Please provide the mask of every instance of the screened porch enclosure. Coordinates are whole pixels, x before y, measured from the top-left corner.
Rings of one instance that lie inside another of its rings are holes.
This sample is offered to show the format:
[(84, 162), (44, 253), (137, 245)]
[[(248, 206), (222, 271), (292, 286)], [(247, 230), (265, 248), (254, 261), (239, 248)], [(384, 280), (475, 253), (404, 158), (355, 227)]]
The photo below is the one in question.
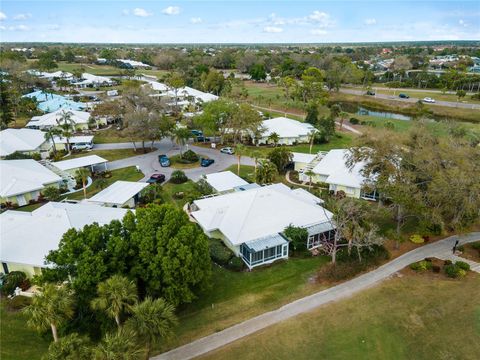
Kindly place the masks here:
[(247, 243), (240, 244), (240, 253), (242, 259), (250, 269), (256, 266), (271, 263), (277, 259), (288, 258), (288, 242), (280, 233), (263, 238), (257, 239)]
[(334, 226), (332, 222), (324, 222), (307, 228), (308, 234), (309, 234), (307, 242), (307, 249), (310, 250), (320, 247), (323, 243), (329, 241), (333, 241), (335, 234), (335, 230)]

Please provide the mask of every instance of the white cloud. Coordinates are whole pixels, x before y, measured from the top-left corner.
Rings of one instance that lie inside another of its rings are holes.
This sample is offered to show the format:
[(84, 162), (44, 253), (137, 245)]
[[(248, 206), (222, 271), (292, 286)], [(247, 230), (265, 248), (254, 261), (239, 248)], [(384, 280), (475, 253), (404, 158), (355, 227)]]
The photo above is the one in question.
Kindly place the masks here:
[(468, 26), (466, 22), (462, 19), (459, 20), (459, 25), (464, 26), (462, 27), (467, 27)]
[(328, 32), (326, 30), (322, 29), (313, 29), (309, 32), (313, 35), (326, 35)]
[(27, 26), (22, 24), (20, 25), (14, 26), (10, 26), (8, 29), (8, 30), (13, 31), (27, 31), (31, 29)]
[(195, 24), (203, 23), (201, 22), (203, 21), (202, 18), (198, 17), (193, 17), (190, 19), (190, 23)]
[(334, 24), (333, 23), (331, 16), (327, 13), (316, 10), (313, 13), (308, 16), (308, 19), (317, 24), (317, 26), (324, 27), (329, 27)]
[(5, 20), (7, 18), (6, 14), (0, 11), (0, 20)]
[(166, 15), (176, 15), (180, 14), (180, 7), (174, 6), (170, 6), (162, 10), (162, 13)]
[(274, 26), (267, 26), (265, 27), (264, 27), (263, 31), (267, 33), (279, 33), (283, 32), (283, 28), (278, 27)]
[(18, 14), (13, 17), (14, 20), (26, 20), (32, 17), (32, 14), (28, 13), (20, 13), (22, 14)]
[(377, 22), (375, 18), (367, 18), (369, 19), (365, 19), (364, 24), (367, 25), (375, 25)]
[(153, 15), (153, 13), (148, 12), (148, 11), (142, 8), (136, 8), (134, 9), (133, 10), (133, 14), (134, 16), (143, 17), (148, 17)]
[(2, 25), (0, 25), (0, 30), (6, 30), (6, 27)]
[(61, 27), (57, 24), (49, 24), (48, 26), (47, 24), (47, 29), (50, 30), (59, 30), (60, 28)]

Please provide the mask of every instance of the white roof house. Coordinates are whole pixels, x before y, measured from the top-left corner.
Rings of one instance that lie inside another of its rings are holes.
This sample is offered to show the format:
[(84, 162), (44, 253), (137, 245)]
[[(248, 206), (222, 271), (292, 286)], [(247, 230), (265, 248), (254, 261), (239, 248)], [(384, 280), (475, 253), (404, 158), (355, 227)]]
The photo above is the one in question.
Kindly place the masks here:
[(140, 182), (117, 181), (111, 185), (98, 193), (88, 200), (88, 202), (110, 206), (116, 206), (120, 207), (126, 205), (132, 207), (135, 205), (135, 201), (131, 201), (144, 189), (150, 185), (148, 183)]
[[(218, 100), (219, 97), (213, 94), (208, 93), (186, 86), (181, 88), (177, 89), (176, 95), (179, 97), (183, 98), (187, 98), (191, 97), (193, 98), (195, 102), (208, 102)], [(168, 95), (172, 97), (175, 97), (175, 91), (173, 90), (169, 90)]]
[(90, 117), (90, 113), (83, 111), (71, 110), (60, 109), (40, 116), (36, 116), (32, 117), (31, 121), (25, 127), (43, 128), (47, 128), (59, 126), (58, 122), (61, 121), (64, 112), (70, 113), (71, 121), (76, 125), (84, 125), (88, 126), (89, 119)]
[(87, 156), (66, 160), (50, 163), (61, 171), (66, 171), (86, 167), (93, 167), (94, 165), (105, 164), (106, 169), (106, 163), (109, 161), (97, 155), (90, 155)]
[(161, 92), (165, 92), (169, 90), (169, 88), (166, 84), (158, 82), (158, 81), (148, 79), (148, 78), (143, 77), (142, 80), (146, 81), (152, 88), (153, 90)]
[[(69, 144), (86, 143), (92, 143), (93, 141), (94, 136), (92, 135), (88, 135), (84, 136), (73, 136), (68, 139)], [(54, 142), (57, 144), (66, 144), (67, 142), (67, 138), (62, 137), (58, 136), (54, 136)]]
[(134, 68), (147, 68), (151, 66), (142, 62), (128, 59), (115, 59), (119, 62), (129, 65)]
[(317, 154), (309, 154), (296, 152), (292, 152), (293, 157), (292, 160), (295, 163), (307, 163), (307, 164), (311, 162), (315, 159), (316, 155)]
[[(289, 225), (307, 228), (310, 236), (314, 237), (319, 235), (316, 229), (321, 229), (321, 233), (329, 232), (334, 229), (331, 219), (333, 214), (321, 206), (322, 200), (302, 189), (292, 190), (284, 184), (274, 184), (268, 186), (252, 188), (244, 191), (239, 191), (194, 201), (191, 215), (208, 235), (215, 238), (219, 232), (226, 245), (230, 248), (246, 262), (247, 266), (251, 267), (272, 261), (278, 258), (288, 257), (288, 252), (284, 253), (282, 248), (280, 254), (274, 250), (274, 254), (263, 254), (259, 259), (253, 250), (263, 246), (263, 249), (286, 245), (288, 251), (288, 244), (284, 238), (282, 242), (279, 236)], [(314, 246), (319, 246), (319, 242)]]
[(99, 85), (111, 85), (115, 82), (113, 80), (107, 77), (103, 76), (99, 76), (87, 73), (83, 73), (82, 76), (82, 81), (74, 83), (74, 85), (80, 86)]
[(264, 130), (259, 141), (260, 145), (268, 142), (268, 138), (271, 134), (275, 133), (279, 135), (279, 144), (284, 145), (291, 145), (295, 143), (306, 142), (310, 142), (310, 136), (312, 133), (317, 131), (313, 125), (284, 117), (279, 117), (277, 118), (269, 119), (262, 122), (261, 128)]
[(6, 198), (35, 191), (42, 190), (45, 186), (58, 183), (63, 180), (59, 176), (39, 163), (32, 159), (24, 159), (20, 160), (0, 160), (0, 198)]
[(34, 267), (45, 267), (44, 262), (45, 257), (52, 250), (56, 250), (64, 233), (72, 228), (81, 229), (86, 225), (96, 223), (102, 225), (107, 224), (114, 220), (121, 220), (128, 213), (126, 209), (109, 208), (95, 205), (74, 204), (50, 202), (45, 205), (31, 212), (9, 211), (0, 214), (1, 252), (1, 261), (5, 263), (21, 264)]
[[(305, 167), (308, 166), (315, 175), (311, 180), (315, 182), (321, 182), (329, 184), (329, 190), (334, 192), (343, 191), (347, 196), (375, 200), (377, 196), (375, 190), (370, 194), (363, 193), (363, 189), (365, 181), (362, 171), (365, 166), (365, 162), (357, 162), (351, 169), (347, 164), (349, 149), (333, 149), (326, 153), (319, 153), (309, 162), (300, 161), (301, 155), (296, 158), (294, 154), (295, 169), (300, 172), (300, 180), (305, 181), (310, 181), (310, 177), (306, 176), (304, 172)], [(306, 156), (303, 160), (309, 159)]]
[(205, 179), (208, 183), (215, 191), (219, 192), (223, 192), (232, 190), (237, 187), (241, 186), (248, 185), (248, 183), (240, 177), (236, 175), (230, 171), (225, 171), (221, 172), (215, 173), (205, 175)]
[[(30, 152), (41, 151), (40, 147), (46, 143), (45, 137), (45, 133), (39, 130), (29, 129), (14, 129), (11, 128), (0, 131), (0, 158), (11, 154), (15, 152)], [(47, 148), (44, 150), (48, 150), (48, 146)]]

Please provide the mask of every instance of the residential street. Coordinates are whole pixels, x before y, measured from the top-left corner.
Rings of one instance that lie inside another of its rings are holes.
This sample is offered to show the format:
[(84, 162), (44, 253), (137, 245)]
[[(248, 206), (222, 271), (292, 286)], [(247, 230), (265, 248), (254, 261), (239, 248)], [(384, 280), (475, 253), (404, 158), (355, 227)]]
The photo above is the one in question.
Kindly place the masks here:
[[(172, 167), (161, 167), (158, 161), (158, 154), (165, 154), (172, 156), (180, 153), (180, 148), (168, 139), (163, 139), (162, 141), (153, 143), (157, 150), (146, 154), (113, 161), (108, 163), (108, 169), (113, 170), (133, 166), (138, 166), (145, 176), (141, 181), (146, 181), (153, 173), (158, 172), (165, 174), (167, 181), (172, 173), (176, 169)], [(237, 157), (233, 155), (223, 154), (219, 150), (191, 145), (184, 146), (184, 151), (190, 149), (200, 155), (206, 156), (215, 160), (213, 164), (208, 167), (198, 167), (190, 169), (183, 169), (186, 175), (191, 179), (195, 181), (199, 179), (202, 175), (221, 171), (232, 165), (237, 164)], [(99, 144), (94, 146), (95, 150), (121, 149), (124, 148), (133, 148), (133, 143), (113, 143), (109, 144)], [(246, 165), (254, 165), (254, 161), (246, 156), (242, 156), (241, 160), (241, 164)], [(137, 148), (142, 145), (137, 143)]]
[[(167, 352), (151, 358), (153, 360), (191, 359), (221, 347), (277, 323), (314, 309), (327, 303), (344, 299), (373, 286), (386, 279), (410, 264), (428, 257), (435, 257), (443, 259), (448, 259), (452, 257), (451, 250), (456, 240), (460, 239), (460, 245), (480, 240), (480, 231), (461, 236), (454, 236), (420, 247), (405, 254), (372, 271), (341, 284), (300, 299), (283, 306), (276, 310), (260, 315), (228, 328)], [(480, 264), (469, 262), (476, 267), (472, 270), (480, 273)]]

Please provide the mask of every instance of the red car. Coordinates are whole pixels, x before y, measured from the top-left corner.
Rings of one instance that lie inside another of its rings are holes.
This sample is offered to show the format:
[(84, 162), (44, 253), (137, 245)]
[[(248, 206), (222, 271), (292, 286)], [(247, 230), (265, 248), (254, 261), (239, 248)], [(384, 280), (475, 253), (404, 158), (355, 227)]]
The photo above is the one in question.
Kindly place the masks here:
[(150, 177), (147, 181), (147, 183), (161, 183), (165, 181), (165, 174), (155, 173), (150, 176)]

